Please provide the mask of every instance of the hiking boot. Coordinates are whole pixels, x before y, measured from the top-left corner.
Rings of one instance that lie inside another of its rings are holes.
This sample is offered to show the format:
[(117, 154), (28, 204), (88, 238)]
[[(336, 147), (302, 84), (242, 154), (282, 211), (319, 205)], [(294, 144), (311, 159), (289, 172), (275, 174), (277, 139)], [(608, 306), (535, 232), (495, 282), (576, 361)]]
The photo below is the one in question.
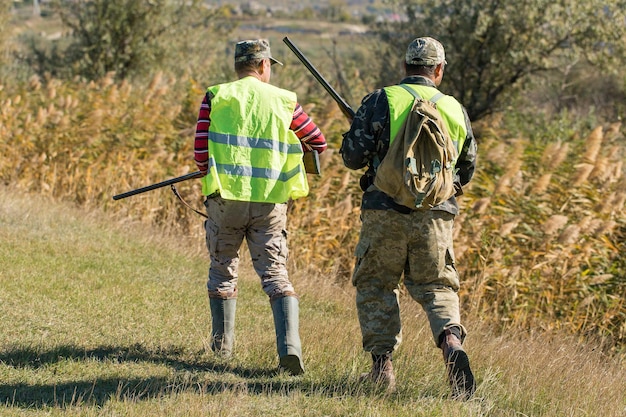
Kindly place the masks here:
[(455, 329), (446, 329), (442, 335), (442, 341), (440, 345), (446, 366), (448, 377), (452, 390), (452, 395), (454, 399), (461, 400), (467, 400), (471, 398), (475, 391), (476, 387), (474, 377), (471, 370), (468, 356), (462, 347), (461, 339), (456, 333)]
[(361, 374), (360, 379), (362, 381), (370, 381), (380, 387), (385, 389), (389, 393), (395, 392), (396, 388), (395, 374), (394, 373), (391, 354), (377, 355), (372, 354), (372, 369), (370, 372)]

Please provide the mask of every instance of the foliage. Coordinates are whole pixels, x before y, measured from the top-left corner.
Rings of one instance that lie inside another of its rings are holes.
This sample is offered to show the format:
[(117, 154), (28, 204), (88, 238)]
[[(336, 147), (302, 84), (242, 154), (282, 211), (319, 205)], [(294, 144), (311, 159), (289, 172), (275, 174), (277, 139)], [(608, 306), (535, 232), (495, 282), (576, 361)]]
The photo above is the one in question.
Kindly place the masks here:
[[(92, 80), (101, 78), (112, 72), (119, 79), (150, 73), (157, 67), (167, 67), (167, 62), (179, 62), (178, 49), (187, 50), (188, 44), (197, 45), (191, 41), (194, 27), (210, 25), (216, 16), (203, 7), (201, 0), (183, 1), (156, 0), (152, 1), (106, 0), (89, 1), (55, 0), (53, 5), (65, 28), (66, 33), (61, 39), (51, 42), (37, 35), (31, 35), (24, 41), (29, 43), (30, 52), (26, 56), (26, 60), (42, 75), (48, 72), (54, 76), (70, 78), (76, 75)], [(216, 34), (220, 33), (219, 25), (215, 25)]]
[(335, 22), (343, 22), (350, 21), (351, 17), (349, 12), (347, 9), (347, 5), (345, 1), (341, 0), (330, 0), (328, 6), (322, 8), (320, 15), (324, 18), (324, 20)]
[[(620, 124), (596, 125), (593, 119), (569, 119), (566, 113), (558, 120), (531, 118), (492, 119), (475, 127), (480, 140), (478, 173), (461, 199), (462, 211), (457, 223), (456, 240), (458, 267), (463, 278), (462, 297), (465, 308), (483, 317), (497, 328), (552, 329), (605, 338), (606, 348), (622, 349), (625, 342), (626, 293), (623, 237), (626, 224), (623, 129)], [(130, 222), (141, 221), (176, 233), (182, 241), (203, 242), (201, 218), (177, 202), (166, 188), (114, 202), (113, 195), (194, 171), (192, 159), (193, 129), (185, 128), (184, 103), (199, 102), (204, 89), (187, 80), (178, 80), (158, 74), (150, 82), (133, 84), (106, 78), (96, 83), (32, 79), (29, 85), (4, 85), (0, 90), (0, 133), (4, 139), (0, 144), (0, 180), (18, 189), (75, 203), (85, 208), (97, 207)], [(336, 150), (339, 145), (331, 140), (331, 148), (322, 155), (322, 176), (310, 176), (311, 197), (297, 200), (291, 206), (289, 226), (294, 269), (346, 286), (353, 267), (353, 250), (359, 232), (359, 173), (345, 169)], [(336, 106), (308, 109), (329, 137), (347, 123)], [(181, 183), (177, 188), (186, 201), (200, 209), (202, 202), (199, 181)]]
[[(619, 122), (606, 122), (592, 113), (570, 112), (566, 105), (558, 115), (533, 107), (521, 112), (514, 101), (505, 113), (494, 113), (474, 126), (480, 144), (478, 173), (461, 199), (462, 209), (456, 232), (458, 268), (464, 280), (462, 298), (465, 309), (482, 316), (496, 329), (555, 329), (603, 339), (607, 348), (624, 349), (626, 329), (624, 238), (625, 223), (624, 129)], [(193, 65), (204, 70), (176, 78), (171, 72), (156, 72), (149, 78), (136, 77), (119, 81), (112, 73), (93, 82), (80, 78), (65, 80), (53, 77), (33, 77), (26, 83), (11, 78), (0, 87), (0, 181), (25, 192), (72, 202), (84, 208), (97, 207), (128, 222), (142, 222), (176, 233), (180, 240), (203, 242), (202, 219), (176, 201), (166, 188), (114, 203), (110, 196), (196, 170), (192, 161), (193, 131), (197, 111), (205, 86), (232, 78), (225, 68), (232, 56), (232, 42), (213, 40), (215, 47)], [(310, 176), (311, 196), (291, 203), (289, 224), (293, 269), (342, 285), (349, 285), (359, 227), (360, 173), (345, 169), (336, 150), (348, 123), (335, 104), (293, 56), (287, 55), (272, 78), (274, 84), (297, 91), (300, 101), (328, 138), (329, 150), (322, 155), (323, 176)], [(333, 75), (343, 93), (364, 89), (370, 73), (351, 58), (368, 62), (368, 36), (350, 35), (344, 46), (328, 50), (315, 38), (298, 44), (324, 73)], [(199, 181), (189, 181), (177, 186), (183, 198), (194, 206), (202, 207)], [(274, 52), (281, 43), (272, 40)], [(528, 95), (539, 94), (530, 88)]]
[[(626, 5), (624, 0), (601, 1), (597, 0), (580, 1), (524, 0), (516, 2), (504, 2), (497, 0), (398, 0), (396, 4), (406, 15), (406, 21), (381, 24), (378, 30), (385, 47), (383, 52), (387, 62), (395, 62), (402, 57), (409, 42), (417, 36), (432, 36), (444, 43), (448, 63), (444, 79), (445, 91), (453, 95), (467, 107), (471, 120), (478, 120), (505, 104), (505, 100), (521, 82), (533, 82), (532, 76), (584, 62), (594, 64), (603, 75), (623, 68), (626, 28), (624, 24)], [(383, 84), (399, 81), (401, 75), (386, 69), (382, 71)]]
[(497, 120), (491, 120), (483, 132), (481, 166), (478, 177), (467, 191), (469, 201), (458, 220), (457, 249), (466, 265), (464, 293), (469, 307), (486, 316), (495, 315), (504, 325), (534, 329), (540, 328), (589, 335), (605, 335), (608, 348), (623, 349), (626, 338), (626, 271), (623, 260), (623, 232), (626, 221), (626, 180), (624, 176), (625, 149), (623, 145), (624, 136), (620, 122), (607, 126), (585, 127), (585, 119), (574, 124), (564, 116), (560, 123), (548, 122), (531, 137), (523, 136), (504, 130)]
[[(364, 70), (362, 63), (371, 60), (371, 51), (375, 49), (375, 38), (358, 34), (343, 34), (337, 38), (323, 42), (308, 36), (289, 36), (292, 40), (305, 55), (312, 64), (353, 110), (357, 110), (360, 99), (371, 90), (376, 81), (376, 73), (368, 69)], [(272, 75), (272, 80), (282, 87), (296, 91), (300, 100), (305, 103), (315, 104), (316, 108), (321, 107), (321, 115), (314, 120), (324, 123), (326, 139), (341, 141), (341, 134), (349, 129), (349, 124), (345, 117), (341, 117), (341, 113), (333, 110), (339, 108), (319, 82), (310, 74), (292, 53), (284, 57), (285, 68)], [(341, 143), (337, 142), (338, 148)]]
[(601, 120), (619, 120), (626, 111), (626, 74), (617, 74), (603, 73), (594, 65), (582, 63), (576, 63), (558, 68), (533, 78), (533, 82), (522, 85), (519, 90), (521, 100), (508, 99), (509, 108), (515, 108), (521, 111), (526, 108), (530, 107), (529, 103), (535, 103), (532, 107), (537, 107), (542, 111), (557, 115), (566, 112), (572, 116), (576, 114), (583, 119), (592, 114)]
[(8, 23), (10, 19), (10, 14), (12, 2), (11, 0), (0, 0), (0, 66), (4, 63), (6, 59), (5, 55), (6, 51), (6, 43), (9, 36), (9, 31), (8, 33), (10, 27)]
[[(0, 154), (3, 160), (0, 177), (2, 182), (39, 190), (40, 193), (64, 199), (68, 198), (81, 204), (108, 206), (112, 191), (141, 185), (159, 178), (182, 175), (189, 171), (188, 163), (191, 144), (172, 123), (179, 118), (180, 107), (181, 93), (174, 90), (175, 80), (158, 73), (149, 83), (133, 85), (126, 83), (115, 84), (111, 77), (95, 82), (64, 83), (58, 80), (50, 80), (44, 83), (34, 76), (28, 85), (15, 86), (3, 96), (0, 126), (4, 140), (0, 144)], [(156, 221), (167, 213), (167, 208), (152, 210), (151, 218)], [(153, 202), (156, 208), (160, 206), (157, 193)]]

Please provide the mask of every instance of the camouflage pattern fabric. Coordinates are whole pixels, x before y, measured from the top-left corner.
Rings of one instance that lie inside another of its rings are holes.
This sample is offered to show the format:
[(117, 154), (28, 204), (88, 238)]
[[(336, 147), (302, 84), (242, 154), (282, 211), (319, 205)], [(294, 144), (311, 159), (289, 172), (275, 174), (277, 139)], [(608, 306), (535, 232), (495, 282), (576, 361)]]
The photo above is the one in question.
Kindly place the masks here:
[[(394, 210), (407, 213), (411, 210), (396, 203), (391, 197), (371, 186), (375, 175), (374, 158), (383, 159), (389, 147), (390, 137), (389, 109), (387, 97), (383, 89), (378, 89), (364, 97), (349, 130), (344, 136), (340, 151), (345, 166), (355, 170), (367, 167), (366, 171), (359, 182), (364, 193), (362, 199), (361, 209), (384, 210)], [(455, 166), (459, 188), (469, 182), (473, 175), (476, 164), (477, 146), (469, 119), (466, 114), (466, 127), (468, 134)], [(425, 85), (435, 87), (433, 82), (422, 76), (407, 76), (400, 83), (405, 84)], [(446, 211), (454, 215), (459, 214), (459, 208), (454, 196), (435, 209)]]
[(447, 64), (445, 57), (445, 53), (443, 45), (436, 39), (429, 37), (421, 37), (413, 40), (409, 45), (405, 57), (406, 64), (428, 66), (437, 65), (441, 63)]
[(269, 58), (272, 64), (284, 65), (271, 55), (269, 41), (265, 39), (255, 39), (253, 40), (246, 40), (238, 42), (235, 47), (235, 62), (245, 62), (256, 59)]
[(356, 303), (363, 341), (363, 350), (379, 355), (394, 351), (402, 341), (402, 331), (398, 293), (402, 282), (410, 296), (422, 306), (428, 317), (435, 346), (442, 331), (458, 325), (464, 338), (466, 332), (460, 322), (459, 293), (459, 277), (455, 268), (452, 236), (454, 216), (448, 212), (436, 210), (414, 211), (406, 215), (392, 210), (362, 210), (362, 230), (354, 253), (357, 259), (353, 277), (353, 284), (356, 288)]
[(237, 293), (239, 252), (245, 237), (254, 268), (261, 280), (263, 290), (271, 299), (284, 295), (296, 295), (289, 278), (286, 266), (288, 255), (286, 223), (287, 219), (287, 204), (256, 203), (226, 200), (218, 196), (208, 198), (205, 202), (208, 218), (205, 222), (206, 242), (210, 257), (210, 263), (207, 286), (211, 298), (235, 298)]

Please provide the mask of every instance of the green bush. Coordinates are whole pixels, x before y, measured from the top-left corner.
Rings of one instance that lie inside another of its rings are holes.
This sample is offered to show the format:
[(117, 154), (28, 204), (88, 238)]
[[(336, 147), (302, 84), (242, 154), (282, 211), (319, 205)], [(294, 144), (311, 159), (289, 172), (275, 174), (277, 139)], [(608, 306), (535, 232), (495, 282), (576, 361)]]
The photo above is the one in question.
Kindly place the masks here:
[[(48, 73), (53, 76), (69, 79), (76, 75), (91, 80), (101, 79), (111, 72), (118, 79), (124, 79), (152, 74), (159, 68), (176, 67), (173, 63), (180, 65), (180, 56), (177, 52), (195, 46), (192, 30), (196, 27), (210, 25), (215, 15), (207, 10), (200, 0), (180, 1), (157, 0), (148, 2), (129, 0), (55, 0), (52, 5), (64, 28), (61, 39), (51, 41), (38, 35), (27, 36), (25, 40), (29, 49), (24, 59), (42, 76)], [(222, 35), (221, 26), (218, 22), (215, 26), (215, 35)]]
[[(403, 56), (410, 41), (419, 36), (432, 36), (444, 43), (448, 63), (442, 87), (445, 92), (453, 95), (465, 105), (472, 120), (477, 120), (506, 105), (515, 90), (527, 83), (536, 83), (538, 75), (584, 63), (594, 65), (599, 77), (623, 72), (626, 45), (625, 0), (570, 2), (556, 2), (549, 0), (525, 0), (514, 2), (504, 2), (497, 0), (399, 0), (396, 4), (399, 12), (407, 17), (406, 21), (383, 23), (377, 29), (383, 43), (381, 50), (384, 62), (396, 62)], [(400, 68), (394, 72), (386, 68), (381, 71), (381, 85), (400, 80)]]

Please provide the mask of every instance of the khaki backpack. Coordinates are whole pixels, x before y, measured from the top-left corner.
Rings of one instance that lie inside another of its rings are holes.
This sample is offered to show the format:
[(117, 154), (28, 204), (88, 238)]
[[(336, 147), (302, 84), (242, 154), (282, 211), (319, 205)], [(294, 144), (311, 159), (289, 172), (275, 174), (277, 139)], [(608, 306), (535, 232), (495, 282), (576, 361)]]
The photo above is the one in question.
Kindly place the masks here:
[(429, 101), (422, 99), (411, 87), (401, 84), (414, 98), (411, 109), (403, 125), (391, 142), (387, 153), (377, 168), (374, 185), (391, 197), (398, 203), (414, 210), (432, 208), (444, 202), (455, 194), (454, 183), (454, 166), (457, 156), (457, 150), (437, 109), (436, 101), (444, 95), (439, 93)]

